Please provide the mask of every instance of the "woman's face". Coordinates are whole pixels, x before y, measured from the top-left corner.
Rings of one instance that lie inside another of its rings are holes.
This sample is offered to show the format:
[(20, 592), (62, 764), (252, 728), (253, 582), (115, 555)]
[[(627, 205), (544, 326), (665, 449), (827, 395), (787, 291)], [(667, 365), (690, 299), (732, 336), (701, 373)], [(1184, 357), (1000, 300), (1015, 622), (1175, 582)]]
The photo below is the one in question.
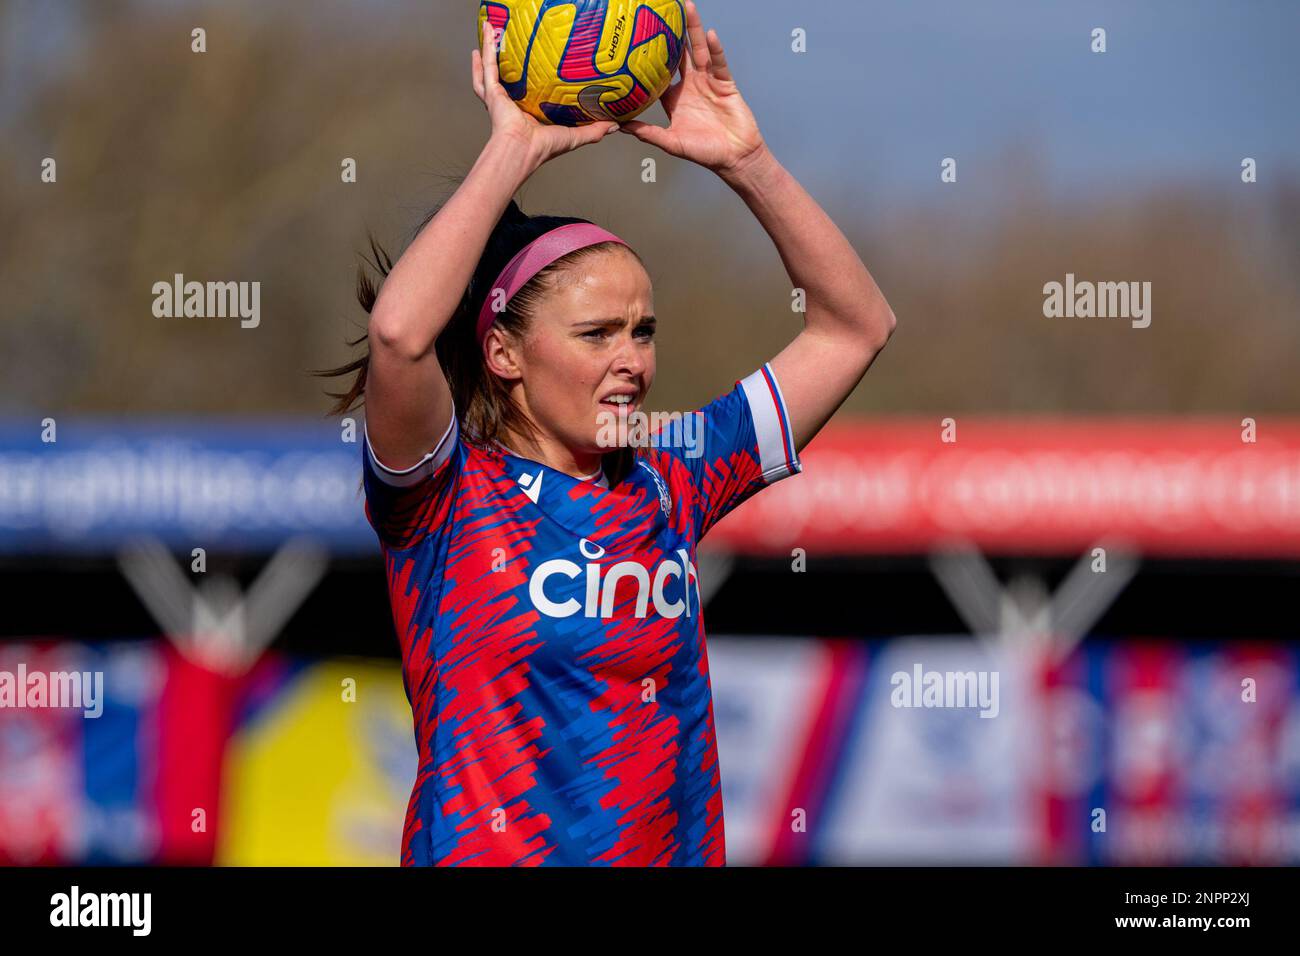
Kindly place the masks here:
[(521, 348), (514, 353), (521, 376), (516, 398), (542, 431), (578, 455), (598, 455), (611, 450), (600, 443), (602, 424), (613, 422), (642, 407), (655, 375), (655, 324), (652, 286), (646, 270), (631, 252), (622, 248), (597, 252), (559, 270), (533, 316)]

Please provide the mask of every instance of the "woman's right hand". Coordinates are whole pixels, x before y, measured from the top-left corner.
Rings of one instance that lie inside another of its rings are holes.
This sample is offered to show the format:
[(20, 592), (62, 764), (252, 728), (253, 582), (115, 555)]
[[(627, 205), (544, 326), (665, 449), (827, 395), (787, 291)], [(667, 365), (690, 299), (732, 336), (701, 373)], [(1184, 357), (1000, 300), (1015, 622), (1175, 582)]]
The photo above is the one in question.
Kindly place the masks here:
[(485, 19), (480, 49), (472, 52), (472, 76), (474, 91), (487, 108), (492, 124), (492, 138), (499, 138), (527, 151), (533, 170), (552, 158), (597, 141), (620, 128), (615, 122), (597, 122), (583, 127), (568, 127), (544, 124), (523, 110), (513, 101), (500, 82), (493, 25)]

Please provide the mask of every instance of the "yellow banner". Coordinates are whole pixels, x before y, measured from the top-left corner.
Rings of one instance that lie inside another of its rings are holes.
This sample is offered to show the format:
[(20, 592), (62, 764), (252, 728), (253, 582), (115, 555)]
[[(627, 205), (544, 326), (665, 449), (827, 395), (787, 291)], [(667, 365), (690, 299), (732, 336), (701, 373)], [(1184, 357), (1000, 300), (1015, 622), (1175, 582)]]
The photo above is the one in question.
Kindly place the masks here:
[(284, 689), (232, 738), (224, 767), (216, 865), (247, 866), (398, 865), (405, 810), (417, 767), (410, 712), (397, 664), (343, 659), (315, 665), (295, 675)]

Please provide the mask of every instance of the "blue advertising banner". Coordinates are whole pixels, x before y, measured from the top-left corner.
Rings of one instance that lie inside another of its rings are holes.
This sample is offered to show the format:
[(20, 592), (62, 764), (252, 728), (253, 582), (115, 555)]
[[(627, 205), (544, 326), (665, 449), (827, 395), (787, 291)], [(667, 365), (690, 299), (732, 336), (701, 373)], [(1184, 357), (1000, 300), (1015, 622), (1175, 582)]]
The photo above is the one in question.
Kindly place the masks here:
[(292, 536), (309, 535), (336, 551), (364, 553), (378, 548), (365, 518), (360, 486), (362, 429), (359, 421), (348, 439), (337, 420), (285, 419), (217, 420), (190, 419), (124, 420), (59, 419), (53, 433), (39, 422), (0, 421), (0, 553), (94, 553), (113, 549), (135, 536), (153, 535), (175, 549), (240, 550), (273, 548)]

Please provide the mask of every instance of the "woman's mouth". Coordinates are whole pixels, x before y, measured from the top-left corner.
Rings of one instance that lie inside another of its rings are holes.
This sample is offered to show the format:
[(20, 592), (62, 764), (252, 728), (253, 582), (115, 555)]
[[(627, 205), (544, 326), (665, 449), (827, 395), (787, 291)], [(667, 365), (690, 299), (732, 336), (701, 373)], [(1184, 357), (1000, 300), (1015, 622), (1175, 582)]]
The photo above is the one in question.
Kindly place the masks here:
[(636, 392), (619, 392), (609, 394), (602, 398), (599, 403), (602, 407), (619, 412), (626, 412), (634, 410), (636, 403)]

